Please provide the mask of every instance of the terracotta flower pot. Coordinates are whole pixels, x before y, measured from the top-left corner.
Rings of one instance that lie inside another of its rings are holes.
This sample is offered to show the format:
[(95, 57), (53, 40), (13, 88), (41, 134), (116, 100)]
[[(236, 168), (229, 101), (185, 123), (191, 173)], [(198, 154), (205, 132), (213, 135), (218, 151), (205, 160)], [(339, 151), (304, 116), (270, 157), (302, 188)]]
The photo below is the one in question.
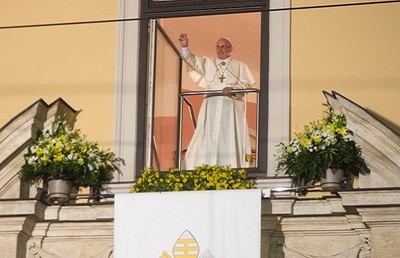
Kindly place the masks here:
[(326, 177), (321, 177), (321, 186), (322, 190), (336, 191), (337, 190), (341, 189), (341, 182), (344, 176), (344, 171), (343, 169), (333, 168), (328, 168), (326, 172)]
[(54, 180), (49, 180), (48, 183), (48, 200), (51, 202), (61, 203), (65, 203), (69, 201), (72, 187), (72, 183), (69, 181), (64, 180), (60, 179), (56, 179)]

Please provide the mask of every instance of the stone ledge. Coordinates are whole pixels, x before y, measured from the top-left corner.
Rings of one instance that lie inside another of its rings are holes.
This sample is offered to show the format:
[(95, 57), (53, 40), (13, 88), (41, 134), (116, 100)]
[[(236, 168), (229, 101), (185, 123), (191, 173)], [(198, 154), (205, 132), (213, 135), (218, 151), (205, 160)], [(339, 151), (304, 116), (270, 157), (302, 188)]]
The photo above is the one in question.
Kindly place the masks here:
[(95, 238), (108, 238), (113, 237), (114, 231), (114, 223), (111, 221), (106, 222), (102, 221), (77, 221), (75, 222), (59, 222), (49, 223), (48, 227), (48, 231), (46, 233), (46, 237), (53, 238), (68, 238), (73, 237), (78, 239)]
[(375, 226), (396, 228), (400, 229), (400, 205), (397, 207), (384, 207), (380, 206), (376, 207), (360, 207), (356, 209), (362, 217), (363, 222), (367, 224), (371, 227)]
[(282, 231), (286, 234), (291, 233), (296, 234), (310, 234), (323, 235), (330, 234), (330, 232), (335, 231), (335, 234), (341, 234), (345, 235), (354, 234), (356, 233), (352, 230), (352, 225), (348, 221), (346, 217), (342, 216), (302, 216), (300, 217), (286, 217), (282, 219), (280, 224)]
[(9, 199), (3, 200), (5, 199), (1, 200), (0, 201), (0, 214), (3, 216), (18, 216), (35, 215), (40, 218), (44, 218), (44, 212), (46, 208), (46, 205), (36, 200), (27, 200)]
[(348, 191), (338, 192), (338, 195), (341, 197), (343, 206), (374, 206), (391, 205), (400, 206), (400, 188), (387, 189), (377, 189), (376, 190), (372, 189), (364, 190)]
[(287, 198), (265, 199), (262, 202), (262, 209), (261, 211), (262, 215), (325, 215), (342, 214), (346, 213), (345, 209), (343, 206), (340, 198), (330, 198), (308, 199), (294, 198)]
[(95, 221), (104, 220), (109, 221), (114, 219), (114, 204), (108, 204), (106, 205), (87, 205), (65, 206), (50, 206), (46, 208), (45, 215), (45, 220), (70, 221)]

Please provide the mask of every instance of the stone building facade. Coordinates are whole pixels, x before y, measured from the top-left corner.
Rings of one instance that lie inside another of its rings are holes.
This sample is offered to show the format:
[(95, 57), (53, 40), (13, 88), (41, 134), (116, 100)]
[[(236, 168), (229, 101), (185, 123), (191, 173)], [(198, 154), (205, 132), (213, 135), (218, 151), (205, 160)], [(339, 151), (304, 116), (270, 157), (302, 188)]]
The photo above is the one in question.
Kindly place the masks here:
[[(395, 125), (334, 92), (325, 94), (332, 107), (345, 113), (348, 120), (348, 125), (355, 135), (356, 141), (361, 145), (370, 172), (359, 176), (353, 185), (354, 188), (333, 193), (321, 191), (318, 186), (308, 190), (308, 194), (300, 195), (295, 188), (290, 188), (290, 178), (279, 178), (261, 179), (257, 181), (257, 187), (265, 190), (266, 194), (262, 200), (261, 243), (261, 257), (380, 257), (400, 257), (400, 139), (399, 128)], [(74, 200), (64, 205), (49, 204), (41, 191), (20, 183), (18, 175), (26, 148), (36, 135), (36, 131), (48, 128), (59, 114), (67, 114), (68, 121), (73, 123), (78, 113), (61, 99), (49, 104), (40, 100), (15, 117), (0, 130), (0, 249), (3, 257), (113, 257), (114, 222), (113, 186), (109, 192), (104, 194), (99, 202), (94, 202), (84, 193), (74, 195)]]

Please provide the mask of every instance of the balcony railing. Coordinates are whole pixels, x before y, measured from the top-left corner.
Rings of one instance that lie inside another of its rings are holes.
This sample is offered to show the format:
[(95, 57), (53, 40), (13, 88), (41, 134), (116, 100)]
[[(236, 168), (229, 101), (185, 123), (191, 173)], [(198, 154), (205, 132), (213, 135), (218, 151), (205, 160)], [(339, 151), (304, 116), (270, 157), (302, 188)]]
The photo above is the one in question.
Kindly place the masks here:
[[(205, 91), (199, 91), (181, 92), (180, 97), (179, 132), (178, 154), (182, 154), (182, 141), (183, 119), (183, 104), (186, 103), (188, 107), (192, 125), (194, 130), (196, 129), (196, 124), (197, 124), (193, 109), (193, 105), (191, 103), (186, 97), (193, 96), (205, 95), (210, 96), (222, 96), (224, 95), (222, 90), (207, 90)], [(245, 116), (247, 119), (247, 114), (248, 94), (252, 93), (256, 93), (256, 114), (255, 147), (254, 145), (255, 151), (255, 166), (257, 166), (257, 162), (258, 140), (258, 129), (257, 131), (259, 120), (259, 90), (254, 88), (248, 88), (246, 89), (232, 89), (231, 92), (232, 95), (237, 94), (242, 94), (244, 95), (243, 99), (245, 104), (244, 107)], [(182, 159), (182, 155), (178, 155), (178, 168), (181, 169)], [(247, 143), (244, 140), (243, 143)], [(246, 126), (245, 124), (242, 126)]]

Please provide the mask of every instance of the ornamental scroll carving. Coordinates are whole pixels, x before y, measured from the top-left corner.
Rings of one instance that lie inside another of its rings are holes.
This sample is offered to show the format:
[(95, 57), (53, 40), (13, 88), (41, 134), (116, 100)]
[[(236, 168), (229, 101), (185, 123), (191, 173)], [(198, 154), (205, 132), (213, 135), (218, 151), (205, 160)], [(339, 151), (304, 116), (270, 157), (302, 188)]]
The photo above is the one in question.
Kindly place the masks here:
[(39, 247), (40, 246), (33, 241), (30, 241), (28, 244), (28, 257), (33, 258), (63, 258), (60, 256), (58, 256), (47, 251)]
[(290, 258), (367, 258), (371, 257), (370, 250), (370, 242), (368, 238), (365, 238), (362, 242), (350, 248), (338, 253), (331, 255), (313, 255), (305, 254), (297, 250), (292, 249), (288, 247), (282, 242), (275, 242), (273, 246), (273, 251), (276, 253), (284, 253), (285, 257)]

